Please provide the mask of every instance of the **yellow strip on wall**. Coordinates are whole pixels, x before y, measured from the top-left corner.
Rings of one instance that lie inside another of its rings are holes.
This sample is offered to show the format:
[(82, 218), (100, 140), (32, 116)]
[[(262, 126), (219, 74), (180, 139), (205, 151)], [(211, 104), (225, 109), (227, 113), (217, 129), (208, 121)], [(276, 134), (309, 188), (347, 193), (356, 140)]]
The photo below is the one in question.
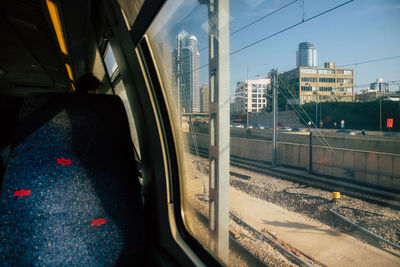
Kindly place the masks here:
[(67, 64), (65, 64), (69, 77), (72, 82), (74, 79), (71, 67)]
[(65, 54), (66, 55), (68, 55), (68, 53), (64, 36), (62, 28), (59, 14), (58, 9), (56, 5), (53, 1), (49, 0), (46, 0), (47, 5), (50, 15), (56, 34), (60, 48), (61, 52)]

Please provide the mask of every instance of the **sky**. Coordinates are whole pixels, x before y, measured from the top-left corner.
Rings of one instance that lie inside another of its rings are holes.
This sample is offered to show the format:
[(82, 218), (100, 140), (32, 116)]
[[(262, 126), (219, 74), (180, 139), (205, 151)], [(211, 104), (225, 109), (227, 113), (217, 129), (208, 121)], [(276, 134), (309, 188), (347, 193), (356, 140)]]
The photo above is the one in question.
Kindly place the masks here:
[[(294, 68), (296, 64), (296, 51), (300, 42), (313, 42), (316, 46), (318, 57), (318, 66), (323, 66), (324, 62), (333, 61), (337, 66), (390, 57), (400, 56), (400, 0), (356, 0), (348, 4), (259, 43), (230, 56), (230, 67), (231, 93), (235, 90), (237, 82), (246, 79), (246, 71), (249, 70), (249, 79), (257, 77), (265, 77), (272, 68), (277, 68), (279, 73)], [(155, 37), (160, 41), (167, 42), (171, 49), (176, 46), (176, 34), (183, 29), (197, 37), (199, 49), (206, 48), (200, 52), (200, 67), (208, 63), (208, 24), (207, 7), (199, 4), (198, 0), (176, 0), (167, 3), (152, 28)], [(249, 27), (231, 36), (230, 41), (230, 52), (234, 51), (253, 42), (263, 38), (343, 3), (348, 0), (299, 0), (285, 8)], [(236, 0), (230, 2), (230, 33), (293, 1), (291, 0)], [(400, 57), (395, 59), (365, 64), (354, 65), (346, 67), (355, 69), (355, 80), (356, 86), (374, 82), (379, 77), (387, 81), (400, 81)], [(206, 66), (200, 70), (201, 84), (208, 83), (208, 67)], [(391, 91), (400, 89), (395, 85), (391, 85)]]

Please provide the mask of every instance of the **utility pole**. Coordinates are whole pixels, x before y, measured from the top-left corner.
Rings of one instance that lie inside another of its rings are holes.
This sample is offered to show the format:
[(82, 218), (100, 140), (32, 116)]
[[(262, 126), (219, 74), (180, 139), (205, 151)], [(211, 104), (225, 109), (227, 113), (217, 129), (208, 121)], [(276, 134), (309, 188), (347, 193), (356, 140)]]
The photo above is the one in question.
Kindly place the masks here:
[(315, 108), (316, 106), (315, 115), (315, 127), (318, 128), (318, 93), (317, 95), (316, 101), (315, 105), (316, 103)]
[(319, 106), (319, 114), (320, 112), (319, 117), (320, 123), (320, 127), (321, 129), (322, 115), (322, 101)]
[(246, 86), (246, 97), (247, 107), (246, 111), (247, 115), (246, 122), (247, 127), (246, 127), (248, 130), (249, 126), (249, 89), (248, 72), (249, 68), (247, 66), (246, 71), (247, 71)]
[(382, 97), (379, 98), (380, 110), (380, 137), (382, 134)]
[(275, 167), (277, 166), (277, 118), (277, 94), (276, 89), (277, 85), (276, 74), (277, 76), (277, 71), (276, 69), (272, 69), (271, 72), (272, 83), (273, 93), (273, 157), (272, 166)]

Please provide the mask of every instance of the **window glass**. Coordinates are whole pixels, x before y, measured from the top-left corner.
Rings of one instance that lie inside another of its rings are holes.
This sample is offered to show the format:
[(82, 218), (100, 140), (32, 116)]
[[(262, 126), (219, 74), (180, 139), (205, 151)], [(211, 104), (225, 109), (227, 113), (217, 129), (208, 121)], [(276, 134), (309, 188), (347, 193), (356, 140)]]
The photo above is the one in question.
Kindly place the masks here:
[[(400, 212), (392, 206), (400, 193), (400, 124), (398, 75), (400, 68), (399, 46), (400, 10), (396, 1), (317, 1), (230, 1), (230, 9), (218, 10), (218, 4), (225, 1), (189, 1), (167, 1), (147, 32), (163, 84), (179, 140), (183, 171), (181, 179), (182, 212), (187, 231), (213, 254), (231, 266), (255, 265), (258, 259), (271, 266), (319, 265), (324, 266), (394, 266), (399, 264), (399, 253), (395, 249), (400, 243)], [(224, 133), (229, 131), (229, 144), (224, 147), (230, 154), (229, 170), (224, 177), (217, 177), (229, 181), (229, 198), (218, 199), (229, 206), (225, 211), (230, 217), (224, 231), (229, 234), (229, 246), (214, 249), (220, 238), (214, 231), (222, 225), (216, 219), (218, 190), (215, 178), (220, 162), (215, 152), (218, 145), (215, 129)], [(230, 102), (218, 102), (217, 77), (229, 77), (230, 81), (224, 88), (230, 90)], [(229, 41), (216, 35), (210, 24), (229, 18)], [(231, 111), (217, 116), (213, 112), (223, 105), (229, 106)], [(244, 250), (235, 247), (236, 241), (256, 257), (250, 260)], [(385, 245), (364, 231), (360, 227), (386, 240)], [(222, 76), (219, 67), (228, 62), (229, 68)], [(219, 118), (229, 118), (230, 124), (219, 125)], [(219, 11), (219, 20), (208, 16)], [(208, 102), (209, 110), (202, 106)], [(228, 52), (229, 57), (224, 58), (224, 52)]]
[(328, 69), (320, 69), (319, 72), (319, 74), (333, 74), (336, 72), (334, 70)]
[(128, 21), (127, 25), (129, 26), (128, 29), (133, 25), (141, 8), (142, 8), (144, 1), (144, 0), (127, 1), (125, 0), (118, 0), (118, 2), (120, 5), (124, 15), (124, 19)]
[(302, 68), (300, 69), (301, 73), (310, 73), (314, 74), (318, 72), (317, 71), (316, 69), (306, 69)]
[(116, 95), (118, 95), (121, 99), (124, 105), (128, 119), (130, 130), (132, 140), (139, 157), (140, 159), (140, 149), (135, 123), (132, 112), (131, 108), (127, 95), (122, 79), (120, 80), (119, 80), (114, 89)]
[(104, 60), (108, 74), (112, 81), (114, 80), (118, 69), (118, 65), (115, 58), (111, 45), (112, 44), (108, 44), (104, 56)]
[[(130, 129), (131, 135), (132, 140), (139, 158), (140, 158), (140, 149), (138, 141), (137, 133), (135, 124), (131, 108), (125, 88), (122, 79), (117, 79), (118, 73), (118, 65), (114, 56), (114, 55), (110, 42), (107, 46), (106, 51), (104, 55), (104, 60), (108, 73), (110, 77), (111, 81), (115, 94), (120, 97), (124, 105), (128, 120)], [(108, 94), (112, 94), (112, 88), (106, 93)]]

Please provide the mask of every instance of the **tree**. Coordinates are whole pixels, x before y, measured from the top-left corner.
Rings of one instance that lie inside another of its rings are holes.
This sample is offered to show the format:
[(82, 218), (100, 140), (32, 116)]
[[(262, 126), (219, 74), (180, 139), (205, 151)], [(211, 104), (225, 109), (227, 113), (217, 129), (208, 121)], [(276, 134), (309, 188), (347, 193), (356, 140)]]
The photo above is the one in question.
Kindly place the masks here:
[(290, 99), (298, 99), (299, 97), (299, 82), (298, 77), (294, 76), (294, 72), (288, 72), (284, 73), (278, 74), (278, 91), (277, 89), (278, 95), (278, 109), (281, 110), (286, 110), (287, 108), (289, 98)]

